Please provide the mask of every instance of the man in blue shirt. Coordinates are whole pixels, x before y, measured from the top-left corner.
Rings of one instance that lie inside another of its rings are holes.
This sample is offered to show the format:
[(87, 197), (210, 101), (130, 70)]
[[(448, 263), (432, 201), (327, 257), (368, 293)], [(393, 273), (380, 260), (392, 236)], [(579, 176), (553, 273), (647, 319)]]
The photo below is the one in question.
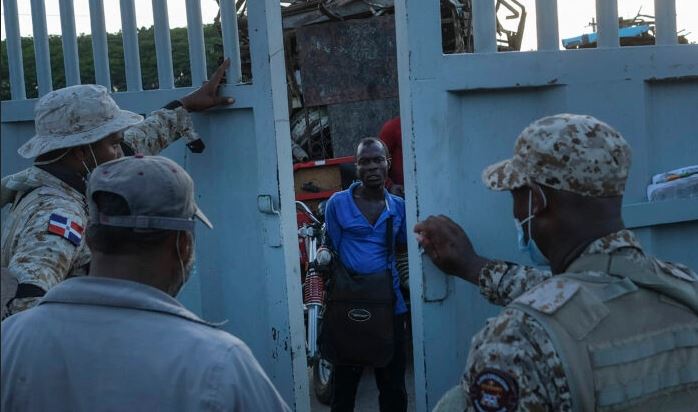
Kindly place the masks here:
[[(395, 306), (394, 355), (388, 366), (374, 370), (379, 393), (380, 411), (405, 411), (408, 406), (404, 380), (406, 359), (405, 340), (405, 325), (407, 309), (400, 288), (399, 278), (395, 263), (395, 256), (387, 256), (386, 234), (388, 219), (392, 216), (394, 240), (397, 250), (405, 249), (406, 240), (405, 207), (402, 199), (389, 193), (384, 186), (389, 166), (387, 152), (382, 142), (376, 138), (365, 138), (358, 145), (356, 155), (357, 174), (360, 181), (353, 184), (349, 189), (334, 194), (327, 203), (325, 215), (326, 229), (331, 242), (342, 263), (352, 272), (368, 274), (384, 270), (388, 261), (392, 272)], [(362, 367), (336, 366), (334, 372), (332, 411), (353, 411), (355, 398), (362, 371)]]

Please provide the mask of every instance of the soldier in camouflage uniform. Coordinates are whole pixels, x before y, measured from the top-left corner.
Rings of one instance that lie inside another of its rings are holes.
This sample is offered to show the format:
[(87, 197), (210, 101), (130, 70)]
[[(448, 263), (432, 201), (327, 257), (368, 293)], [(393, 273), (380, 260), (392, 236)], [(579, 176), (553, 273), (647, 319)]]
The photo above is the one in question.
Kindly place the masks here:
[(218, 105), (231, 104), (233, 99), (217, 95), (217, 90), (229, 62), (225, 61), (201, 88), (153, 113), (144, 120), (140, 115), (120, 109), (103, 86), (93, 85), (73, 86), (51, 92), (41, 98), (35, 108), (36, 135), (17, 150), (22, 157), (35, 160), (32, 167), (2, 179), (2, 192), (0, 207), (12, 204), (8, 218), (3, 222), (2, 233), (1, 266), (8, 269), (18, 280), (17, 292), (4, 308), (5, 317), (34, 306), (49, 289), (66, 278), (86, 274), (91, 255), (82, 236), (87, 219), (85, 192), (85, 181), (90, 172), (101, 163), (135, 153), (155, 155), (181, 137), (191, 145), (200, 142), (188, 111), (201, 111)]
[[(520, 248), (530, 253), (532, 260), (550, 264), (551, 272), (478, 256), (463, 229), (446, 216), (432, 216), (414, 227), (420, 243), (436, 265), (444, 271), (479, 285), (482, 294), (492, 303), (507, 307), (497, 317), (488, 320), (485, 327), (473, 338), (463, 380), (440, 400), (436, 411), (529, 411), (646, 410), (693, 410), (698, 403), (698, 373), (680, 371), (698, 371), (698, 276), (687, 267), (646, 256), (634, 234), (622, 226), (621, 203), (631, 158), (629, 145), (616, 130), (590, 116), (563, 114), (540, 119), (526, 128), (516, 140), (514, 158), (489, 166), (483, 173), (483, 181), (490, 189), (512, 191)], [(647, 316), (635, 316), (636, 312), (646, 310)]]

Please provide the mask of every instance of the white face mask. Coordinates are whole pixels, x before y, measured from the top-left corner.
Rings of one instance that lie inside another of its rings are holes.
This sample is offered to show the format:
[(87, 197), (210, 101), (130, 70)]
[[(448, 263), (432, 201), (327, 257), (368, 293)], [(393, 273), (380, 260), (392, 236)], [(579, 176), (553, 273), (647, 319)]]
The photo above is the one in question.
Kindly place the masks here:
[[(532, 212), (532, 188), (529, 192), (528, 215), (522, 222), (515, 218), (515, 222), (517, 233), (517, 241), (519, 250), (528, 254), (531, 259), (535, 264), (543, 266), (550, 263), (548, 259), (541, 251), (532, 237), (531, 230), (531, 223), (533, 218), (535, 217)], [(523, 224), (527, 224), (528, 243), (525, 238)], [(541, 191), (544, 201), (544, 208), (547, 207), (547, 200), (543, 191)]]

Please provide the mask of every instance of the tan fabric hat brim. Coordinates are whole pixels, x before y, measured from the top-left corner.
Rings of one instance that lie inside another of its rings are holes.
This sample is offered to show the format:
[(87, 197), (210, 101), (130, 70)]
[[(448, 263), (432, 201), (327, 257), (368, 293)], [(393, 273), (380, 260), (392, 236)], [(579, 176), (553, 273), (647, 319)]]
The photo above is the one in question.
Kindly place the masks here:
[(482, 180), (485, 185), (492, 190), (500, 191), (511, 190), (521, 187), (527, 184), (527, 180), (525, 174), (513, 165), (513, 159), (507, 159), (489, 166), (482, 172)]
[(121, 131), (138, 124), (144, 120), (141, 115), (125, 110), (120, 110), (118, 115), (106, 123), (93, 129), (62, 137), (54, 135), (36, 135), (29, 140), (18, 149), (18, 153), (23, 157), (29, 159), (33, 159), (41, 155), (55, 150), (80, 146), (97, 142), (111, 134)]

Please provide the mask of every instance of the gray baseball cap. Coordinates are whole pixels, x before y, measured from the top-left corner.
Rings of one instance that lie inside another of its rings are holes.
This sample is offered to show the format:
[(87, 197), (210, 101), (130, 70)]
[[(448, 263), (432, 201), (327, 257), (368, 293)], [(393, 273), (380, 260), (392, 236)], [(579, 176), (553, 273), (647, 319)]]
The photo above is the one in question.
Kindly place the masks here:
[[(195, 203), (193, 181), (186, 171), (175, 162), (165, 157), (136, 155), (131, 157), (125, 157), (101, 164), (91, 174), (88, 184), (88, 199), (90, 223), (111, 226), (145, 229), (180, 230), (194, 231), (195, 217), (209, 228), (213, 228), (212, 224)], [(131, 211), (131, 216), (109, 216), (101, 214), (92, 196), (97, 192), (109, 192), (124, 197)]]
[(103, 139), (112, 134), (128, 128), (141, 122), (143, 117), (135, 113), (120, 109), (111, 97), (106, 88), (101, 85), (88, 85), (71, 86), (50, 92), (41, 98), (36, 105), (34, 110), (36, 135), (19, 148), (18, 152), (22, 157), (31, 159), (54, 150), (63, 149), (94, 143)]

